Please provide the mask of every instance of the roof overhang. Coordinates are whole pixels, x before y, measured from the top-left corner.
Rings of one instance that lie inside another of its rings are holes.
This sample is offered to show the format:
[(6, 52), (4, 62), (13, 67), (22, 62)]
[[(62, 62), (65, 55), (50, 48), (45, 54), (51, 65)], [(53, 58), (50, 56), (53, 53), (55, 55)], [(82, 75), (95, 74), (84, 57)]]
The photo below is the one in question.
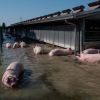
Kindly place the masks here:
[(38, 21), (38, 18), (30, 19), (31, 20), (24, 21), (17, 23), (13, 24), (10, 26), (9, 27), (21, 26), (38, 24), (51, 22), (55, 22), (63, 20), (74, 20), (81, 19), (89, 17), (100, 14), (100, 8), (92, 10), (91, 10), (79, 12), (80, 13), (74, 13), (72, 12), (66, 15), (61, 16), (63, 15), (59, 15), (55, 17), (50, 17), (48, 18), (47, 16), (41, 19), (41, 17), (38, 17), (40, 18)]

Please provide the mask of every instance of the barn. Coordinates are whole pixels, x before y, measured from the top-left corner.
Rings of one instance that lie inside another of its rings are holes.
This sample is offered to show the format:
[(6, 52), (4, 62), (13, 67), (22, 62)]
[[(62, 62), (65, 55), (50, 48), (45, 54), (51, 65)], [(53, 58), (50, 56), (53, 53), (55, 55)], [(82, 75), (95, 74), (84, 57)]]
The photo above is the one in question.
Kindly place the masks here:
[(100, 43), (100, 1), (96, 1), (88, 4), (88, 8), (87, 10), (83, 10), (86, 8), (82, 5), (78, 6), (71, 9), (67, 9), (62, 11), (57, 12), (31, 19), (16, 23), (12, 24), (6, 28), (8, 29), (6, 30), (10, 30), (12, 34), (14, 34), (18, 35), (22, 37), (27, 37), (36, 40), (42, 41), (50, 44), (55, 45), (66, 48), (69, 47), (76, 51), (81, 51), (84, 49), (92, 47), (99, 47)]

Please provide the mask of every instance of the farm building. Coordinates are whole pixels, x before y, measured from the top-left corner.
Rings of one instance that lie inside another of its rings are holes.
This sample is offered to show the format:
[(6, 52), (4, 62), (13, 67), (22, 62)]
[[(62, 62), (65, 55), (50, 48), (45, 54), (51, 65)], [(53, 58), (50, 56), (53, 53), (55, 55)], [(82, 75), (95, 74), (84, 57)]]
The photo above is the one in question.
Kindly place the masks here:
[(88, 4), (88, 10), (84, 10), (85, 7), (82, 5), (72, 8), (72, 10), (70, 9), (68, 9), (50, 14), (43, 16), (42, 16), (24, 21), (16, 23), (13, 24), (6, 28), (11, 31), (12, 34), (16, 34), (22, 37), (24, 37), (24, 36), (32, 39), (41, 41), (55, 45), (66, 48), (69, 47), (75, 50), (76, 51), (80, 51), (86, 48), (92, 47), (96, 47), (100, 45), (100, 1), (96, 1)]

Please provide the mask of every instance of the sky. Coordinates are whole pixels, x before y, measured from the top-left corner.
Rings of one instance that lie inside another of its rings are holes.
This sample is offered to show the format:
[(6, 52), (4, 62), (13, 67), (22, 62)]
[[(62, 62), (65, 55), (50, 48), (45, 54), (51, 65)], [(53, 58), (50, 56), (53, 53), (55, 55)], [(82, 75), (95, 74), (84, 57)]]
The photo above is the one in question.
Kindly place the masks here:
[(96, 1), (97, 0), (0, 0), (0, 23), (1, 25), (4, 21), (5, 22), (7, 26), (14, 23), (22, 21), (33, 18), (45, 15), (59, 11), (61, 11), (67, 9), (72, 9), (72, 8), (80, 5), (84, 5), (86, 10), (87, 8), (88, 10), (88, 3)]

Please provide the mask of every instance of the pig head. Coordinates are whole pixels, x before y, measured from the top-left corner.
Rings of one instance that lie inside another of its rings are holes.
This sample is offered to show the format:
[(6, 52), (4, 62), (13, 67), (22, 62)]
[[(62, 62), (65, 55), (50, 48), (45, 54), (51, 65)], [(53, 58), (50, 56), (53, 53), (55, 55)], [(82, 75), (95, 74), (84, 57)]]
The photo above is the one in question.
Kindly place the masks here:
[(20, 75), (23, 71), (24, 69), (22, 64), (18, 62), (12, 62), (6, 69), (5, 73), (3, 74), (2, 81), (3, 84), (8, 87), (11, 88), (15, 86), (16, 86), (16, 84)]

